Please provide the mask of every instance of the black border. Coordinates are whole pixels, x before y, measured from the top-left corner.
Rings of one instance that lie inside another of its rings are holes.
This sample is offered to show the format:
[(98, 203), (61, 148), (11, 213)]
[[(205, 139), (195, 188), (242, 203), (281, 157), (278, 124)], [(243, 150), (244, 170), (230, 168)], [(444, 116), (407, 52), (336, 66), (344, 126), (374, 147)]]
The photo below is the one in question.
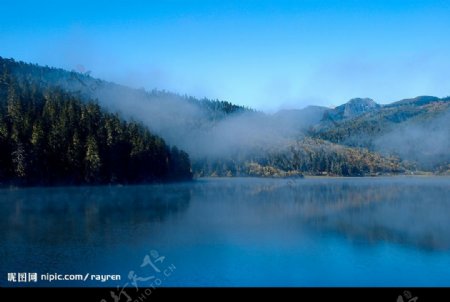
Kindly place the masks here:
[[(164, 288), (140, 288), (137, 293), (134, 288), (126, 288), (126, 292), (130, 297), (132, 302), (157, 301), (192, 301), (205, 300), (209, 301), (226, 300), (236, 300), (247, 299), (251, 301), (333, 301), (374, 301), (381, 302), (388, 301), (397, 302), (399, 297), (403, 295), (405, 291), (409, 291), (413, 298), (417, 297), (417, 302), (430, 301), (450, 301), (450, 287), (415, 287), (411, 288), (383, 287), (370, 288), (366, 287), (345, 287), (341, 288), (335, 287), (270, 288), (255, 287), (251, 288), (236, 287), (221, 288), (217, 287), (199, 288)], [(115, 302), (109, 293), (113, 291), (117, 292), (117, 288), (75, 288), (0, 288), (2, 298), (8, 297), (12, 299), (25, 300), (31, 300), (54, 301), (72, 301)], [(126, 302), (127, 298), (122, 295), (120, 302)], [(407, 298), (402, 297), (404, 302), (410, 302)]]

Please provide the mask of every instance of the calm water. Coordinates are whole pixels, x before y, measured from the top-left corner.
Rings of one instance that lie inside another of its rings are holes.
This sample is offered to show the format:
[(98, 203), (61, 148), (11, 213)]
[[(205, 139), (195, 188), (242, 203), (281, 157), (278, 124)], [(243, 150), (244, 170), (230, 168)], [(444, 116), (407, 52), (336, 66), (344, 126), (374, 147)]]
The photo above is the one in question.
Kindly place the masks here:
[[(0, 189), (0, 285), (67, 286), (116, 286), (135, 281), (137, 286), (153, 284), (163, 286), (450, 286), (450, 178), (368, 178), (281, 180), (273, 179), (203, 179), (190, 183), (161, 185), (106, 187)], [(89, 274), (87, 281), (39, 281), (35, 283), (15, 283), (6, 281), (9, 272), (37, 272), (39, 280), (41, 274)], [(122, 281), (101, 282), (89, 279), (92, 274), (119, 274)]]

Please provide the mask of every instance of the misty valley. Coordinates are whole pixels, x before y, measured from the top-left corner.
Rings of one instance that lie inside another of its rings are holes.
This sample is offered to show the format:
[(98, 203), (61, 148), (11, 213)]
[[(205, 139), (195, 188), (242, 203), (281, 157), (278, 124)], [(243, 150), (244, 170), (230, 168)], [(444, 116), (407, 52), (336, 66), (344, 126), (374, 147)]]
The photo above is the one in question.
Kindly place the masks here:
[[(226, 101), (204, 99), (158, 90), (135, 89), (92, 77), (88, 74), (25, 63), (0, 57), (0, 210), (4, 215), (0, 222), (0, 286), (121, 286), (128, 282), (148, 286), (157, 280), (157, 286), (450, 286), (450, 219), (450, 97), (421, 96), (380, 105), (370, 98), (355, 98), (337, 107), (310, 106), (302, 109), (281, 110), (270, 114)], [(55, 277), (54, 281), (39, 280), (35, 283), (12, 283), (4, 278), (12, 272), (26, 272)], [(59, 280), (59, 274), (86, 276), (78, 280)]]

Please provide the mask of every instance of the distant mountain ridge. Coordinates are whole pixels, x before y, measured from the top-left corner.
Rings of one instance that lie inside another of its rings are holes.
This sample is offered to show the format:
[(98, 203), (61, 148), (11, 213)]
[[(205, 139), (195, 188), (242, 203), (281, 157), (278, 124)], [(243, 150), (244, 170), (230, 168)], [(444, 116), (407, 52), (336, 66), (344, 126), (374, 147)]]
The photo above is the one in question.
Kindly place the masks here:
[[(201, 176), (282, 176), (305, 174), (358, 176), (365, 175), (407, 173), (426, 171), (449, 174), (450, 168), (446, 142), (449, 142), (447, 113), (450, 99), (424, 96), (383, 105), (378, 104), (369, 98), (356, 98), (334, 108), (311, 106), (302, 109), (282, 110), (270, 115), (224, 101), (194, 98), (164, 91), (135, 89), (97, 79), (85, 74), (18, 62), (0, 57), (0, 85), (6, 85), (1, 80), (1, 74), (7, 71), (11, 72), (19, 86), (32, 84), (37, 87), (49, 87), (63, 90), (78, 98), (87, 100), (97, 99), (100, 105), (111, 113), (120, 112), (121, 116), (130, 121), (138, 120), (170, 144), (179, 146), (190, 155), (194, 175)], [(425, 142), (432, 147), (417, 146)]]
[(418, 96), (418, 97), (407, 99), (405, 99), (395, 102), (385, 105), (387, 107), (395, 107), (409, 105), (414, 105), (419, 106), (443, 100), (445, 101), (449, 99), (449, 97), (441, 99), (437, 97), (433, 96)]
[(441, 98), (426, 96), (422, 96), (411, 99), (407, 99), (374, 108), (352, 118), (339, 120), (333, 120), (333, 123), (328, 122), (324, 115), (324, 121), (316, 125), (310, 132), (311, 136), (351, 147), (365, 148), (383, 154), (394, 154), (402, 158), (416, 163), (419, 169), (446, 171), (450, 171), (450, 97)]

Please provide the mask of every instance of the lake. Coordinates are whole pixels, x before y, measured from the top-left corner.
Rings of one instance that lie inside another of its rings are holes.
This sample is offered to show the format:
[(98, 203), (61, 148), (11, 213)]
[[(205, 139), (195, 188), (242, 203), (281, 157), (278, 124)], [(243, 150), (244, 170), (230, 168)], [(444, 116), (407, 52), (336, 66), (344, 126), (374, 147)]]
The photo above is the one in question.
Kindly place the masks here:
[[(378, 178), (326, 178), (280, 179), (236, 178), (200, 179), (190, 183), (126, 186), (74, 187), (0, 189), (0, 286), (124, 286), (204, 286), (450, 286), (450, 177), (382, 177)], [(47, 281), (54, 274), (78, 274), (87, 280)], [(19, 273), (27, 273), (27, 279), (37, 272), (37, 281), (13, 282), (13, 273), (19, 278)], [(119, 275), (120, 280), (101, 281), (101, 275)]]

